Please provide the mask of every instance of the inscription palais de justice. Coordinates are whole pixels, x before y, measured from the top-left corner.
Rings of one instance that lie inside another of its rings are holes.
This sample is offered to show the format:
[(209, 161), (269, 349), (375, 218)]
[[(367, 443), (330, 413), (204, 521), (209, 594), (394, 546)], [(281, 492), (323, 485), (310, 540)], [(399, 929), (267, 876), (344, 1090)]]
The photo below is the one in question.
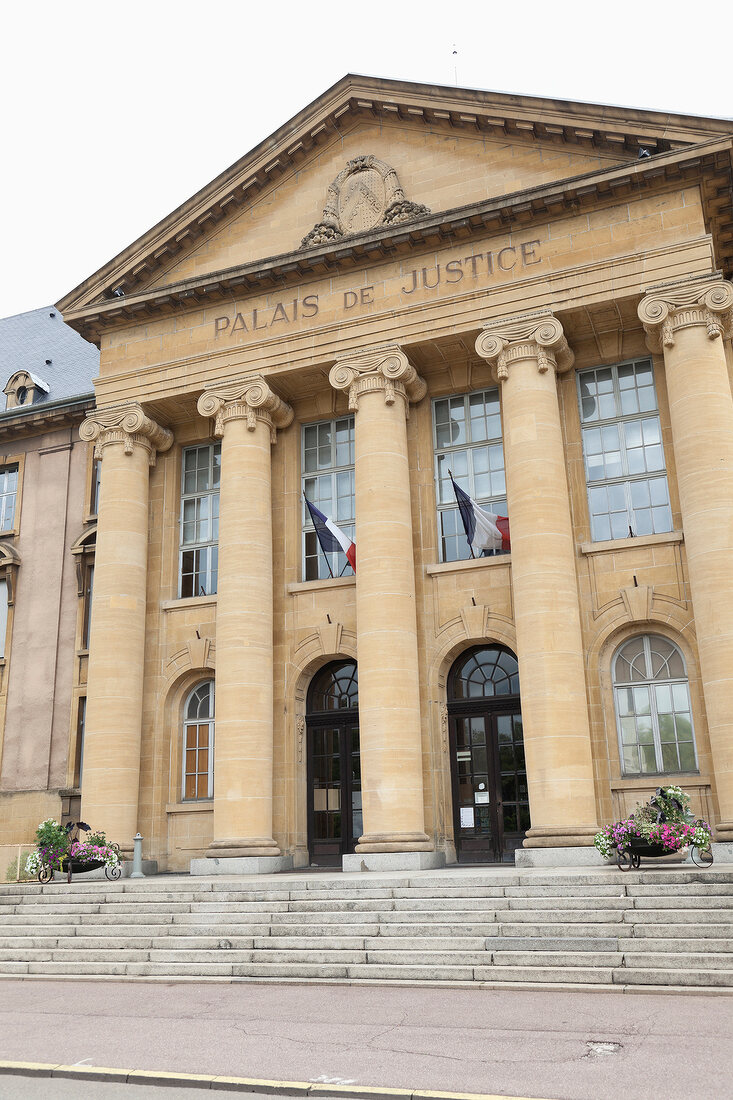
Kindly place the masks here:
[[(458, 284), (464, 280), (477, 281), (502, 273), (508, 273), (518, 267), (525, 268), (541, 262), (539, 252), (540, 240), (531, 240), (517, 245), (505, 247), (497, 251), (478, 252), (429, 267), (420, 267), (409, 271), (399, 279), (390, 280), (395, 290), (408, 297), (419, 290), (432, 290), (444, 285)], [(320, 308), (319, 294), (313, 293), (299, 298), (279, 302), (267, 309), (253, 308), (245, 313), (237, 312), (234, 316), (224, 315), (214, 318), (215, 339), (266, 330), (317, 316)], [(358, 307), (366, 307), (374, 304), (374, 285), (360, 285), (341, 293), (343, 310), (347, 312)]]

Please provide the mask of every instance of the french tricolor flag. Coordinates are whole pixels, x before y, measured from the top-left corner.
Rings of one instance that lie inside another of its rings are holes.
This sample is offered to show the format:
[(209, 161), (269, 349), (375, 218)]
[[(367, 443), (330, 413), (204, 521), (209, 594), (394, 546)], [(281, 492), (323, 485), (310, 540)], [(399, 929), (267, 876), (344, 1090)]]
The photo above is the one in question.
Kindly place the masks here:
[(511, 547), (508, 518), (484, 510), (463, 490), (458, 486), (450, 472), (451, 480), (469, 545), (472, 551), (497, 550), (510, 551)]
[(356, 548), (355, 541), (350, 539), (335, 523), (306, 498), (305, 499), (318, 539), (324, 554), (332, 553), (341, 550), (345, 555), (354, 572), (356, 572)]

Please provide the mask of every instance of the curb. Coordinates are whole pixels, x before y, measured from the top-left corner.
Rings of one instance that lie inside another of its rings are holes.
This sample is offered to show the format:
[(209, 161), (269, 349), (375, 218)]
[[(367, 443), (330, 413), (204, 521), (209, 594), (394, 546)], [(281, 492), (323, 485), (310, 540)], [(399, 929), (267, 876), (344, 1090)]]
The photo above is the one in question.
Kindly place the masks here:
[(347, 1100), (549, 1100), (549, 1098), (511, 1097), (505, 1095), (406, 1089), (306, 1082), (292, 1082), (217, 1075), (190, 1074), (164, 1071), (132, 1070), (102, 1067), (0, 1060), (0, 1076), (9, 1075), (42, 1078), (59, 1078), (121, 1083), (187, 1087), (234, 1092), (261, 1093), (276, 1096), (299, 1097), (338, 1097)]

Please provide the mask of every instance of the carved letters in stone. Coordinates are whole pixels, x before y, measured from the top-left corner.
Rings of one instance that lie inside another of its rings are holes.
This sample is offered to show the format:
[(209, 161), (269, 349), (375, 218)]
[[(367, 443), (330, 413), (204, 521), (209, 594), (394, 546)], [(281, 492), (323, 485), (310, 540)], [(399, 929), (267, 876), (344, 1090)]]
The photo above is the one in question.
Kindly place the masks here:
[(391, 226), (412, 220), (431, 211), (426, 206), (408, 201), (401, 187), (395, 169), (372, 155), (354, 157), (329, 186), (321, 220), (302, 240), (301, 247), (305, 248), (338, 240), (345, 236), (370, 230), (381, 224)]

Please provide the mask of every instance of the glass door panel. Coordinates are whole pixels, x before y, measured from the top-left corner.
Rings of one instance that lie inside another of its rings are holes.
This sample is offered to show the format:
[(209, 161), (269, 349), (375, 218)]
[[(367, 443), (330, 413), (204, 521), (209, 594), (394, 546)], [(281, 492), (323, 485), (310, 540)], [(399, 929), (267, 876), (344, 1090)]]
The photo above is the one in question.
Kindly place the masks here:
[(529, 806), (523, 744), (521, 715), (518, 710), (500, 712), (488, 706), (484, 714), (463, 715), (450, 718), (453, 762), (454, 824), (458, 857), (461, 862), (491, 862), (512, 861), (515, 848), (520, 847), (529, 823)]
[(358, 727), (351, 718), (340, 722), (337, 718), (327, 725), (313, 724), (308, 726), (308, 800), (309, 850), (311, 862), (325, 866), (338, 866), (343, 854), (353, 852), (357, 840), (362, 833), (362, 800)]
[(454, 794), (457, 812), (456, 817), (456, 829), (457, 845), (464, 859), (468, 861), (486, 861), (494, 857), (499, 840), (497, 826), (496, 801), (492, 773), (490, 769), (490, 731), (487, 718), (483, 716), (459, 717), (453, 720), (453, 731), (455, 743), (456, 779)]

